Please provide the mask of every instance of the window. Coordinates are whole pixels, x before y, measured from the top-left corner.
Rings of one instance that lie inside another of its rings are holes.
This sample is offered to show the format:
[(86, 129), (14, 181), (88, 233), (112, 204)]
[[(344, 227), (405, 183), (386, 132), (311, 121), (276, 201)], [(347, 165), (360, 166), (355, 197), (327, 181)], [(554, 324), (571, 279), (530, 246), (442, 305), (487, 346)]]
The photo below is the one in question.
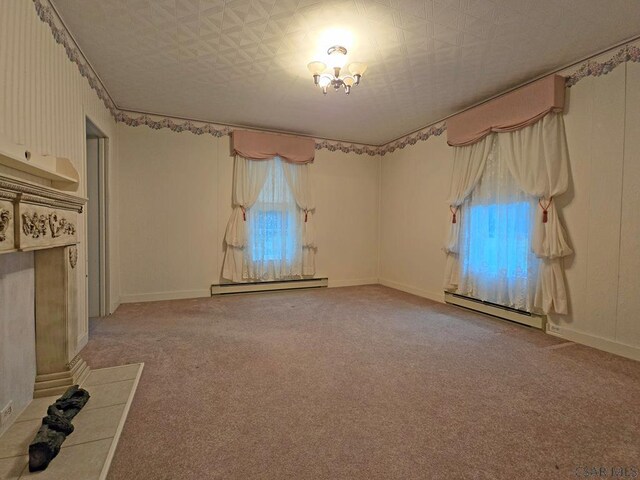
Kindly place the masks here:
[(460, 253), (461, 275), (458, 292), (486, 301), (530, 312), (533, 308), (539, 261), (532, 252), (531, 245), (534, 218), (537, 206), (537, 202), (518, 187), (505, 162), (500, 161), (498, 149), (494, 146), (489, 157), (481, 180), (465, 204), (465, 214), (461, 221)]
[(264, 185), (255, 203), (247, 213), (248, 247), (246, 253), (248, 259), (249, 278), (261, 280), (270, 280), (283, 279), (301, 276), (302, 246), (300, 215), (297, 205), (287, 181), (281, 159), (277, 157), (273, 160), (268, 160), (270, 164)]
[(471, 273), (496, 277), (503, 275), (512, 279), (519, 277), (528, 278), (528, 263), (530, 246), (531, 224), (530, 218), (531, 212), (531, 206), (529, 202), (516, 202), (502, 205), (477, 205), (471, 208), (469, 216), (470, 230), (476, 234), (482, 236), (482, 241), (474, 243), (469, 249), (468, 267)]
[[(287, 260), (292, 260), (295, 252), (297, 240), (296, 236), (291, 234), (294, 230), (295, 216), (287, 211), (287, 205), (264, 205), (268, 210), (257, 210), (253, 216), (252, 228), (256, 235), (251, 243), (251, 255), (253, 261), (277, 261), (283, 258)], [(283, 236), (282, 232), (290, 233)]]

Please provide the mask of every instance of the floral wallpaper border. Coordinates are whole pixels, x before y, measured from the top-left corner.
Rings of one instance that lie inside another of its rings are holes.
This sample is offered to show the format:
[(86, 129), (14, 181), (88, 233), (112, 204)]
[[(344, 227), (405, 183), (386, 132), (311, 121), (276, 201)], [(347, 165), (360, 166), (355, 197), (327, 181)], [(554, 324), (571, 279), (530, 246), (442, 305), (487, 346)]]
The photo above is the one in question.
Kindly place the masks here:
[(383, 156), (388, 153), (391, 153), (398, 149), (403, 149), (408, 146), (416, 144), (419, 141), (425, 141), (434, 136), (439, 136), (447, 130), (446, 123), (443, 123), (439, 126), (433, 125), (401, 138), (386, 144), (379, 147), (379, 154)]
[(180, 119), (163, 116), (137, 113), (123, 110), (119, 110), (115, 116), (116, 121), (129, 126), (147, 126), (155, 130), (167, 128), (175, 132), (179, 132), (188, 131), (197, 135), (208, 134), (218, 137), (229, 135), (234, 130), (230, 127), (206, 122), (200, 122)]
[[(82, 76), (88, 80), (89, 84), (117, 121), (130, 126), (147, 126), (153, 129), (167, 128), (176, 132), (188, 131), (197, 135), (208, 134), (218, 137), (229, 135), (235, 128), (213, 123), (179, 119), (170, 117), (136, 113), (120, 110), (113, 101), (99, 78), (74, 41), (48, 0), (33, 0), (39, 18), (50, 27), (55, 40), (64, 47), (69, 60), (76, 64)], [(377, 146), (322, 139), (316, 139), (316, 150), (340, 151), (346, 153), (365, 154), (371, 156), (383, 156), (421, 141), (425, 141), (434, 136), (439, 136), (446, 131), (446, 121), (439, 126), (431, 125), (386, 144)], [(565, 78), (567, 87), (571, 87), (588, 76), (598, 77), (607, 74), (620, 65), (629, 61), (640, 63), (640, 47), (629, 44), (621, 48), (609, 59), (603, 62), (589, 60), (584, 63), (573, 73)]]
[(115, 118), (119, 110), (111, 98), (101, 81), (76, 44), (73, 40), (66, 27), (62, 22), (48, 0), (33, 0), (37, 14), (41, 21), (47, 24), (50, 28), (55, 41), (63, 46), (68, 57), (71, 62), (76, 64), (81, 75), (87, 79), (90, 86), (104, 103), (106, 107)]
[(613, 57), (603, 62), (598, 62), (594, 60), (590, 60), (584, 63), (572, 74), (566, 77), (566, 86), (570, 87), (576, 84), (581, 80), (589, 76), (598, 77), (609, 73), (618, 66), (629, 61), (638, 63), (640, 60), (640, 47), (629, 44), (623, 47), (615, 53)]

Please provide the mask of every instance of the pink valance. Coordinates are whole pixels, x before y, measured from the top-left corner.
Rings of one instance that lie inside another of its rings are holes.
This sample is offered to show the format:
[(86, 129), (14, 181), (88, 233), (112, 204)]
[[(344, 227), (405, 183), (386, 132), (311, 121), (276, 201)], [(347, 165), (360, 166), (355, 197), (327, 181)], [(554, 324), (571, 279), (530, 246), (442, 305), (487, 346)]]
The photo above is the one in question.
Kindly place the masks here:
[(308, 163), (313, 162), (315, 154), (315, 142), (313, 138), (300, 137), (242, 130), (235, 130), (232, 134), (231, 148), (232, 154), (241, 156), (248, 159), (259, 160), (270, 159), (276, 156), (280, 157), (286, 161), (294, 163)]
[(562, 111), (564, 106), (565, 90), (565, 78), (559, 75), (551, 75), (473, 108), (456, 115), (447, 120), (447, 141), (450, 146), (464, 146), (472, 144), (480, 140), (492, 132), (508, 132), (521, 129), (534, 123), (549, 113)]

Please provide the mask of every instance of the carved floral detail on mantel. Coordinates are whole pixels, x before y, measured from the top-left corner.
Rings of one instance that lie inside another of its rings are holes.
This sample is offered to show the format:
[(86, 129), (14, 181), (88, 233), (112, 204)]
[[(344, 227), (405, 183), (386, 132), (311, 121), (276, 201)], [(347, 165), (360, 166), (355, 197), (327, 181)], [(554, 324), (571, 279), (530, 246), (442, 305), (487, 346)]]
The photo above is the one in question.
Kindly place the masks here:
[[(153, 129), (167, 128), (176, 132), (188, 131), (197, 135), (208, 134), (218, 137), (227, 135), (234, 131), (232, 127), (206, 122), (200, 122), (169, 117), (130, 112), (119, 109), (84, 55), (72, 39), (71, 35), (50, 5), (49, 0), (33, 0), (38, 17), (49, 26), (55, 41), (63, 46), (70, 61), (76, 64), (82, 76), (86, 78), (90, 86), (98, 95), (117, 122), (132, 126), (147, 126)], [(383, 156), (394, 151), (441, 134), (446, 130), (446, 122), (438, 126), (434, 126), (442, 120), (391, 142), (381, 145), (367, 145), (323, 139), (316, 139), (316, 150), (323, 149), (374, 156), (378, 155)], [(573, 73), (566, 77), (566, 84), (569, 88), (588, 76), (598, 77), (608, 73), (618, 66), (626, 62), (640, 62), (640, 47), (629, 43), (616, 52), (609, 60), (602, 62), (591, 60), (584, 63)]]
[(77, 246), (73, 245), (75, 246), (70, 247), (69, 250), (69, 260), (71, 268), (74, 269), (76, 268), (78, 257), (78, 251)]
[(58, 219), (58, 215), (54, 211), (54, 213), (49, 214), (49, 224), (51, 232), (53, 239), (62, 235), (74, 235), (76, 231), (75, 226), (64, 218)]
[(48, 230), (52, 238), (60, 237), (62, 235), (74, 235), (76, 231), (75, 225), (64, 218), (58, 219), (58, 215), (54, 212), (46, 215), (35, 212), (32, 214), (24, 213), (22, 216), (22, 229), (25, 235), (29, 236), (34, 239), (47, 236)]
[(9, 227), (11, 219), (11, 211), (4, 209), (0, 209), (0, 242), (4, 242), (6, 239), (6, 233)]
[(22, 215), (22, 228), (25, 235), (30, 236), (35, 239), (46, 236), (47, 232), (47, 217), (44, 215), (39, 215), (34, 212), (33, 215), (25, 214)]

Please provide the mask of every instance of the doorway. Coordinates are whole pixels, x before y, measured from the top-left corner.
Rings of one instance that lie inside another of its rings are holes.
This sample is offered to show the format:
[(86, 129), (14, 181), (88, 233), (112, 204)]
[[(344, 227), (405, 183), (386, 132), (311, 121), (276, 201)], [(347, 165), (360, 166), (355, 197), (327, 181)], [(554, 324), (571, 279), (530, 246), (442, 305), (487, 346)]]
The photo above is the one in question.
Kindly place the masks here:
[(89, 318), (107, 315), (108, 304), (107, 237), (107, 207), (106, 198), (107, 186), (106, 182), (107, 164), (106, 160), (108, 139), (90, 120), (86, 118), (86, 143), (87, 205), (87, 280), (88, 314)]

